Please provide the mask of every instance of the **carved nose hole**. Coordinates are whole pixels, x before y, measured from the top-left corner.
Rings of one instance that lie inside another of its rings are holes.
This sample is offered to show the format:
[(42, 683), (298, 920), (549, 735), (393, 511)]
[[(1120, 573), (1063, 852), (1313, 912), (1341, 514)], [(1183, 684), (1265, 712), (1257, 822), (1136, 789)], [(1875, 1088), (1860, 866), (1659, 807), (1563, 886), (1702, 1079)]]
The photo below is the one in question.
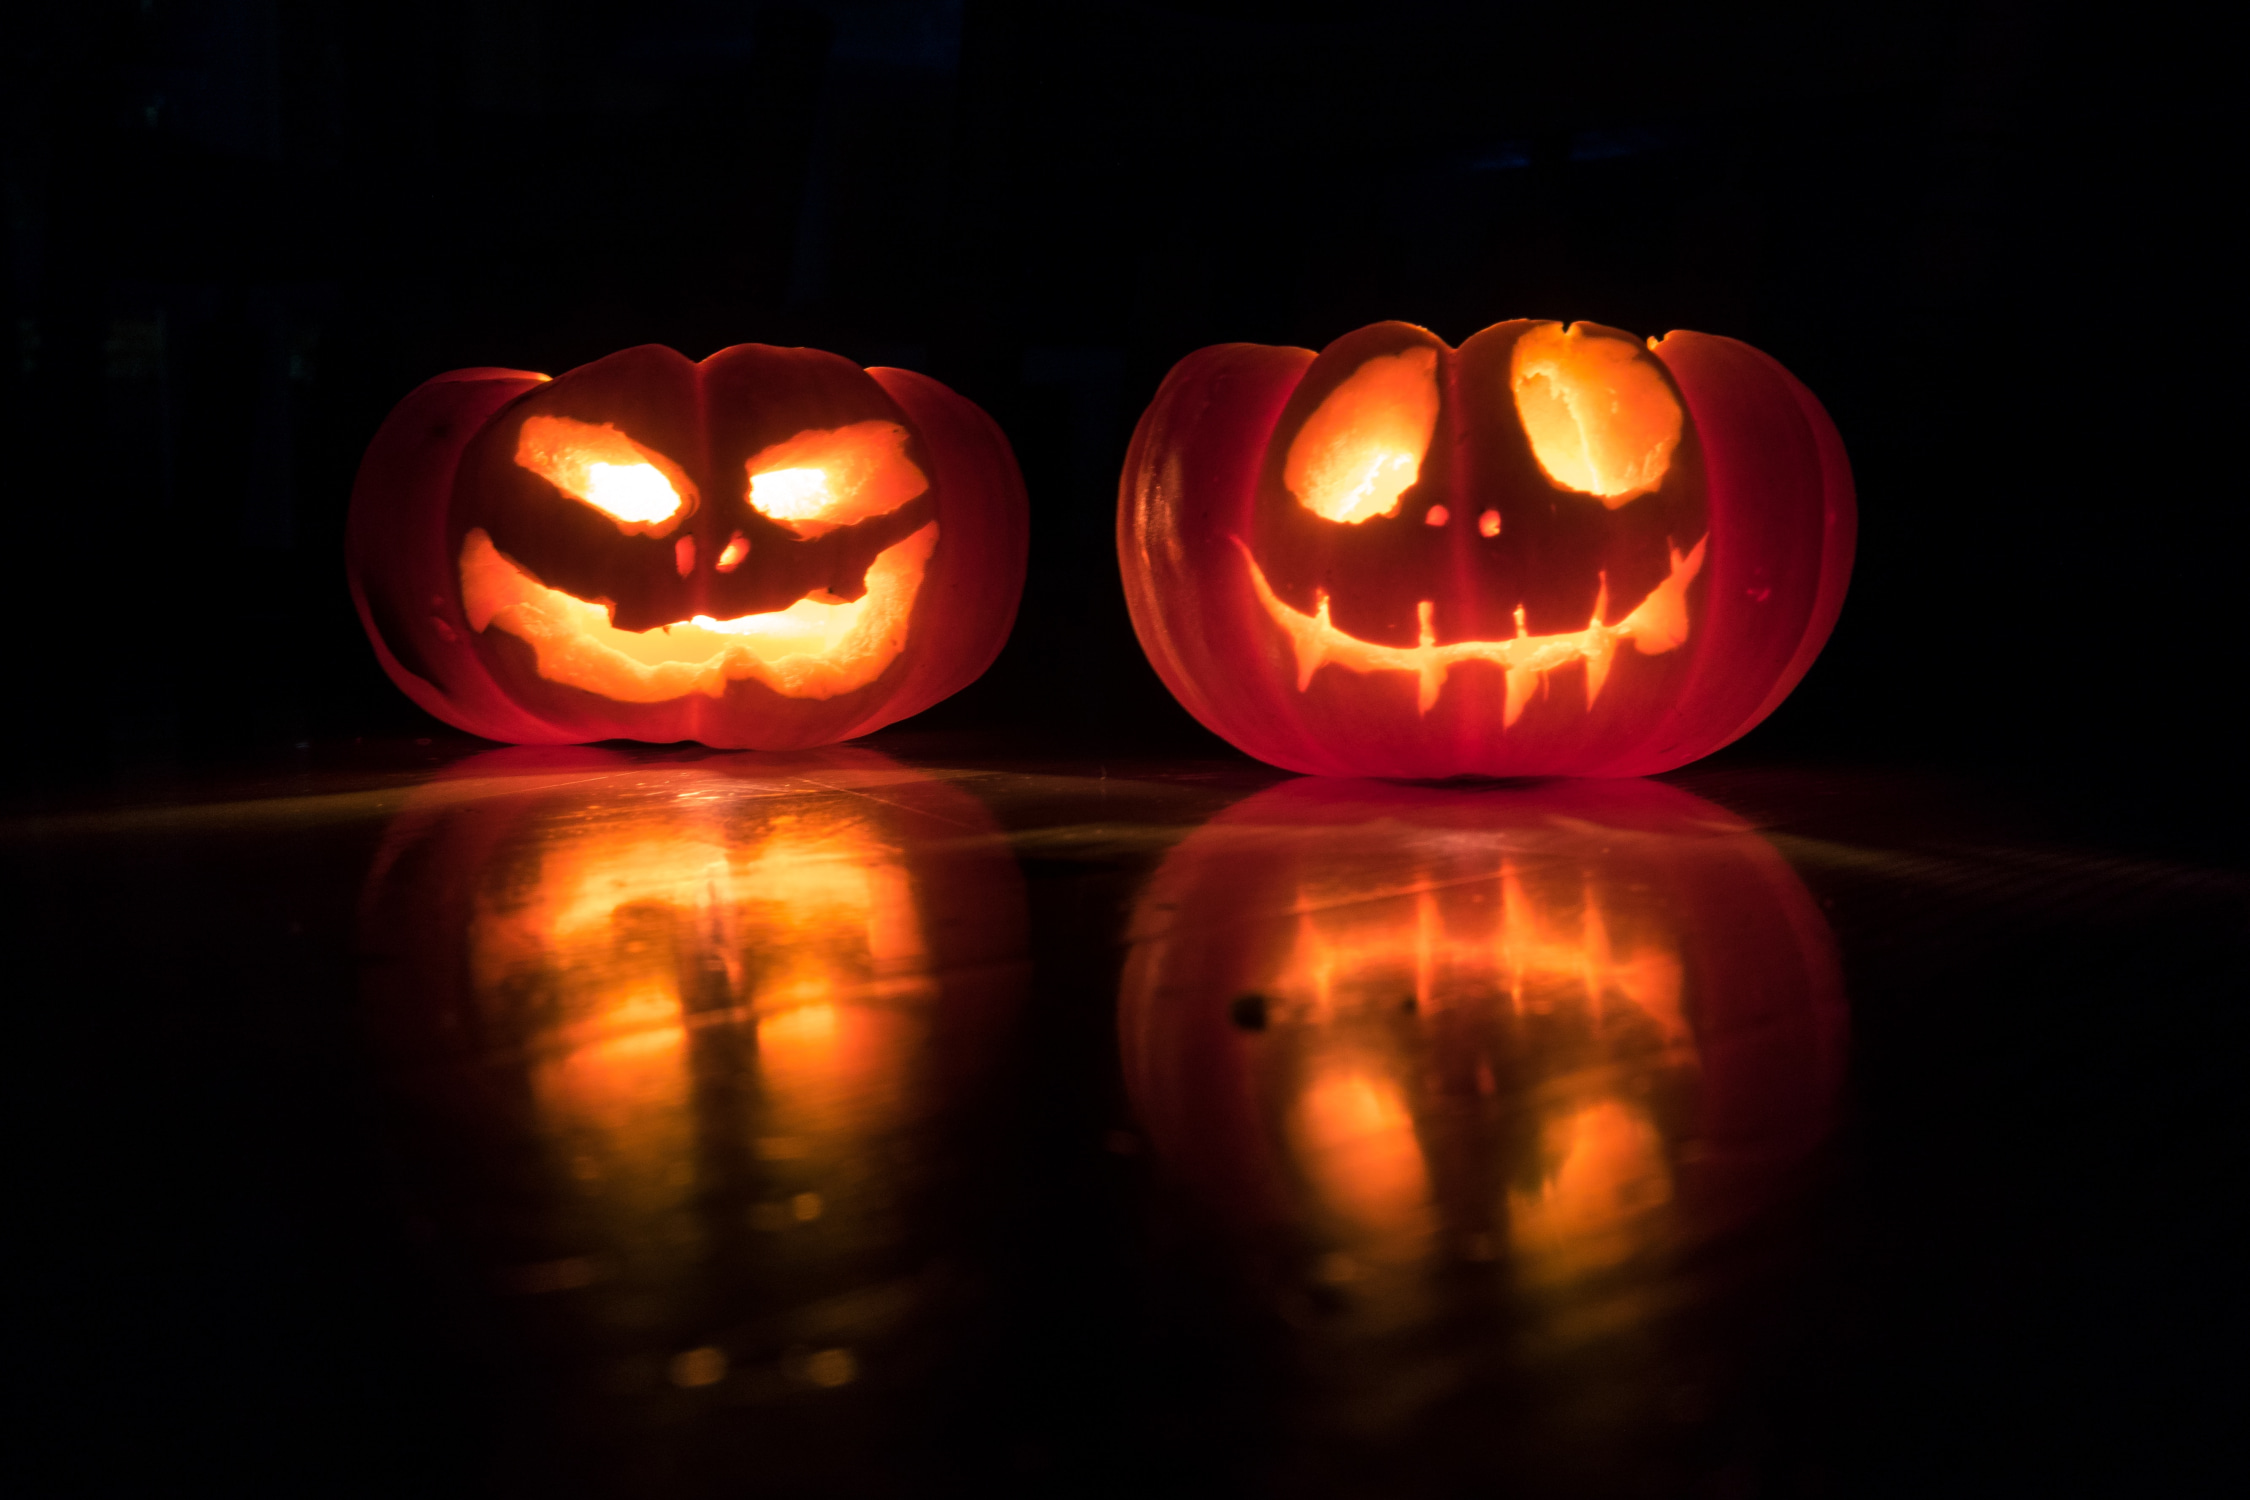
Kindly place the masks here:
[(731, 536), (715, 563), (716, 570), (722, 574), (731, 572), (745, 559), (749, 551), (749, 542), (742, 532), (737, 530)]
[(1449, 510), (1443, 505), (1432, 505), (1425, 514), (1425, 524), (1435, 527), (1443, 527), (1449, 519)]
[(1487, 509), (1479, 516), (1478, 527), (1479, 533), (1487, 539), (1499, 536), (1502, 529), (1502, 518), (1497, 510)]
[(685, 577), (692, 573), (695, 565), (696, 550), (694, 536), (690, 534), (681, 536), (674, 545), (676, 570), (680, 576)]

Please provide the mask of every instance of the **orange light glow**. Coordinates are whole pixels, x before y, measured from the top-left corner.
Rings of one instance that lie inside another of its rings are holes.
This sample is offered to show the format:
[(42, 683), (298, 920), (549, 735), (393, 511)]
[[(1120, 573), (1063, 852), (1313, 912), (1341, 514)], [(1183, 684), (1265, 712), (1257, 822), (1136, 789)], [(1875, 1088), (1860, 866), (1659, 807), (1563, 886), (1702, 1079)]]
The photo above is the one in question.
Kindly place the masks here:
[(1327, 1021), (1360, 1006), (1414, 998), (1416, 1014), (1445, 1008), (1465, 996), (1478, 1005), (1502, 996), (1511, 1012), (1553, 1008), (1559, 997), (1598, 1025), (1614, 1011), (1637, 1016), (1667, 1048), (1687, 1046), (1689, 1034), (1681, 1010), (1682, 968), (1672, 945), (1648, 931), (1645, 922), (1621, 927), (1597, 886), (1584, 878), (1559, 886), (1550, 869), (1529, 871), (1506, 848), (1463, 849), (1453, 858), (1371, 885), (1339, 871), (1335, 880), (1300, 887), (1295, 940), (1275, 982), (1281, 992), (1302, 1000), (1307, 1021)]
[(1670, 1202), (1674, 1185), (1661, 1136), (1644, 1111), (1616, 1098), (1603, 1098), (1545, 1122), (1541, 1148), (1546, 1165), (1537, 1188), (1509, 1193), (1509, 1238), (1541, 1278), (1566, 1279), (1625, 1261), (1645, 1241), (1647, 1217)]
[(1429, 1231), (1428, 1171), (1411, 1115), (1396, 1083), (1373, 1064), (1332, 1057), (1321, 1063), (1300, 1099), (1293, 1132), (1301, 1159), (1322, 1197), (1362, 1235), (1408, 1247)]
[(743, 533), (738, 530), (731, 535), (714, 564), (716, 571), (723, 574), (732, 572), (749, 554), (749, 544)]
[(1513, 725), (1548, 672), (1583, 661), (1585, 665), (1585, 704), (1590, 709), (1598, 699), (1621, 644), (1629, 643), (1644, 656), (1666, 653), (1686, 642), (1691, 626), (1685, 593), (1705, 561), (1705, 540), (1700, 540), (1684, 555), (1673, 549), (1669, 575), (1622, 621), (1606, 624), (1607, 586), (1598, 597), (1592, 619), (1583, 630), (1536, 636), (1528, 634), (1520, 607), (1517, 613), (1518, 636), (1500, 640), (1468, 640), (1439, 645), (1435, 639), (1433, 601), (1420, 602), (1420, 642), (1409, 648), (1368, 643), (1333, 626), (1328, 594), (1320, 591), (1313, 615), (1299, 611), (1275, 595), (1252, 551), (1238, 539), (1256, 594), (1270, 619), (1289, 637), (1297, 659), (1299, 692), (1306, 691), (1322, 666), (1335, 665), (1354, 672), (1403, 671), (1418, 677), (1418, 710), (1425, 715), (1436, 705), (1452, 667), (1474, 661), (1491, 662), (1506, 669), (1505, 725)]
[(663, 534), (682, 512), (692, 487), (673, 461), (633, 440), (610, 424), (595, 424), (536, 414), (523, 421), (514, 462), (548, 481), (563, 493), (606, 514), (628, 533)]
[(934, 520), (878, 554), (865, 573), (866, 591), (858, 601), (842, 601), (820, 596), (803, 598), (784, 609), (727, 619), (703, 616), (642, 632), (621, 631), (612, 624), (610, 608), (546, 586), (496, 548), (481, 527), (466, 534), (460, 561), (463, 604), (470, 624), (480, 632), (494, 625), (532, 645), (541, 677), (623, 702), (659, 702), (696, 692), (721, 697), (732, 680), (753, 679), (788, 697), (825, 699), (863, 687), (881, 675), (904, 648), (914, 604), (939, 532)]
[(807, 431), (760, 451), (747, 461), (750, 505), (802, 538), (811, 539), (838, 527), (890, 512), (928, 490), (927, 478), (906, 454), (907, 432), (897, 423), (871, 419), (839, 428)]
[(906, 1098), (897, 1087), (911, 1061), (920, 1026), (895, 1012), (815, 1004), (759, 1020), (756, 1031), (761, 1072), (774, 1096), (767, 1122), (778, 1140), (797, 1141), (847, 1127), (863, 1129), (889, 1125)]
[(1514, 345), (1511, 380), (1518, 415), (1540, 467), (1557, 486), (1597, 498), (1612, 510), (1661, 485), (1682, 430), (1683, 410), (1656, 362), (1638, 343), (1550, 323), (1533, 326)]
[[(1803, 1190), (1808, 1156), (1832, 1126), (1842, 1075), (1841, 977), (1812, 898), (1769, 843), (1726, 810), (1645, 779), (1442, 788), (1308, 775), (1235, 803), (1177, 844), (1142, 889), (1128, 925), (1117, 1028), (1125, 1090), (1158, 1170), (1187, 1190), (1225, 1233), (1244, 1288), (1295, 1329), (1295, 1347), (1338, 1381), (1335, 1413), (1429, 1411), (1462, 1400), (1461, 1351), (1509, 1349), (1510, 1387), (1537, 1364), (1593, 1382), (1608, 1402), (1638, 1343), (1669, 1335), (1715, 1268), (1771, 1267), (1770, 1209)], [(1421, 1418), (1385, 1415), (1393, 1432), (1423, 1431)]]
[[(564, 825), (517, 876), (481, 898), (470, 922), (474, 988), (495, 1003), (535, 995), (532, 1084), (548, 1144), (593, 1201), (632, 1227), (627, 1243), (651, 1272), (699, 1254), (698, 1195), (711, 1191), (713, 1130), (737, 1139), (736, 1160), (785, 1161), (796, 1187), (767, 1218), (773, 1228), (829, 1220), (867, 1174), (859, 1155), (906, 1122), (914, 1103), (912, 1073), (934, 991), (930, 959), (901, 852), (848, 812), (830, 807), (810, 817), (769, 813), (744, 828), (737, 805), (691, 786), (689, 792)], [(732, 1029), (755, 1042), (739, 1054), (754, 1073), (720, 1093), (698, 1092), (690, 1055), (710, 1028)]]
[(953, 1292), (974, 1213), (974, 1147), (991, 1112), (989, 1085), (1027, 974), (1015, 861), (980, 802), (871, 751), (845, 748), (649, 760), (591, 747), (490, 750), (414, 789), (388, 827), (362, 898), (362, 942), (387, 960), (371, 970), (367, 998), (376, 1040), (403, 1087), (385, 1101), (450, 1264), (528, 1316), (556, 1388), (678, 1412), (677, 1392), (710, 1389), (726, 1422), (730, 1397), (785, 1397), (798, 1421), (806, 1394), (908, 1369), (943, 1321), (976, 1316)]
[(1481, 513), (1478, 522), (1478, 530), (1481, 535), (1487, 538), (1497, 537), (1502, 531), (1502, 518), (1497, 510), (1488, 509)]
[(1370, 359), (1329, 393), (1300, 429), (1289, 448), (1284, 467), (1284, 484), (1304, 507), (1325, 519), (1350, 525), (1397, 514), (1403, 493), (1415, 483), (1434, 431), (1439, 409), (1435, 351), (1424, 346)]
[[(1476, 840), (1424, 845), (1403, 868), (1341, 860), (1300, 880), (1290, 939), (1258, 986), (1272, 1018), (1263, 1049), (1289, 1153), (1318, 1207), (1322, 1235), (1364, 1273), (1411, 1265), (1435, 1253), (1442, 1223), (1465, 1245), (1501, 1234), (1541, 1279), (1560, 1279), (1618, 1262), (1651, 1239), (1650, 1213), (1671, 1200), (1671, 1181), (1662, 1137), (1636, 1098), (1634, 1081), (1694, 1065), (1697, 1051), (1683, 1012), (1684, 966), (1662, 911), (1629, 891), (1612, 891), (1593, 867)], [(1429, 1143), (1461, 1129), (1460, 1098), (1437, 1085), (1443, 1048), (1479, 1047), (1515, 1037), (1482, 1071), (1487, 1092), (1498, 1065), (1535, 1106), (1540, 1122), (1532, 1171), (1459, 1178)]]

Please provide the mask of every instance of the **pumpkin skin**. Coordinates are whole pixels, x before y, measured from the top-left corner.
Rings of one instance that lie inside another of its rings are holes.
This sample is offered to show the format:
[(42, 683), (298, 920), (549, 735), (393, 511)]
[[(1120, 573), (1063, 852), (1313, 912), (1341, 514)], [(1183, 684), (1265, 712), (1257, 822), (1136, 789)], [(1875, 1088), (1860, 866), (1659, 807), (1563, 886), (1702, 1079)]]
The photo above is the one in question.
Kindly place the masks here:
[[(1616, 329), (1520, 320), (1491, 326), (1454, 350), (1425, 330), (1394, 321), (1356, 330), (1321, 351), (1235, 343), (1200, 350), (1175, 366), (1139, 423), (1122, 476), (1117, 541), (1127, 597), (1140, 642), (1167, 687), (1198, 720), (1251, 756), (1313, 774), (1410, 778), (1652, 775), (1709, 754), (1757, 725), (1801, 679), (1835, 624), (1849, 578), (1857, 517), (1842, 441), (1816, 399), (1773, 359), (1733, 339), (1681, 331), (1645, 345)], [(1320, 457), (1388, 443), (1413, 458), (1387, 512), (1366, 513), (1385, 493), (1380, 474), (1359, 473), (1359, 513), (1342, 520), (1322, 508)], [(1580, 418), (1588, 469), (1550, 469), (1552, 417), (1564, 400), (1603, 399), (1614, 416)], [(1673, 425), (1636, 471), (1600, 446), (1644, 411)]]
[(1128, 1097), (1160, 1160), (1262, 1260), (1278, 1256), (1277, 1286), (1321, 1279), (1322, 1257), (1342, 1253), (1362, 1264), (1362, 1298), (1405, 1298), (1439, 1264), (1491, 1264), (1535, 1299), (1615, 1292), (1621, 1270), (1655, 1271), (1679, 1249), (1728, 1237), (1788, 1193), (1835, 1123), (1844, 1073), (1846, 1014), (1833, 934), (1795, 872), (1750, 826), (1717, 806), (1660, 783), (1579, 781), (1473, 791), (1327, 779), (1285, 783), (1231, 807), (1179, 844), (1139, 896), (1131, 921), (1118, 1024)]
[[(438, 376), (406, 396), (374, 437), (354, 485), (346, 561), (355, 605), (387, 675), (425, 710), (468, 732), (515, 743), (696, 740), (720, 748), (797, 749), (846, 740), (924, 709), (977, 679), (1004, 644), (1023, 590), (1029, 510), (1008, 442), (980, 409), (936, 382), (906, 370), (861, 368), (824, 351), (738, 344), (697, 363), (655, 344), (622, 351), (553, 379), (525, 370), (469, 369)], [(796, 515), (758, 496), (770, 476), (813, 479), (812, 499), (795, 495)]]

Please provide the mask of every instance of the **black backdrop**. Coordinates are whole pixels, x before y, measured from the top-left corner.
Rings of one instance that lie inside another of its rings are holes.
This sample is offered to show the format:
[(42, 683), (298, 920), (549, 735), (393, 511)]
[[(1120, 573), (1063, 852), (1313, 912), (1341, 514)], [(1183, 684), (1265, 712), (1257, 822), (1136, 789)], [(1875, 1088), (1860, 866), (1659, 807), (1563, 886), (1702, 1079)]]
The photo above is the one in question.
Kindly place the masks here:
[(433, 732), (376, 672), (341, 587), (340, 534), (354, 463), (388, 406), (428, 374), (473, 363), (559, 370), (643, 340), (702, 356), (734, 341), (805, 344), (931, 372), (991, 410), (1016, 443), (1034, 503), (1033, 575), (1015, 638), (994, 671), (921, 727), (1055, 729), (1079, 744), (1208, 743), (1163, 692), (1130, 638), (1109, 542), (1116, 472), (1135, 417), (1173, 360), (1223, 339), (1320, 344), (1377, 318), (1417, 320), (1453, 341), (1506, 316), (1589, 318), (1648, 334), (1684, 326), (1747, 338), (1795, 369), (1832, 408), (1858, 468), (1864, 529), (1856, 586), (1829, 655), (1750, 747), (1768, 757), (1864, 756), (2088, 767), (2223, 769), (2233, 665), (2236, 363), (2226, 347), (2222, 48), (2137, 12), (2079, 24), (2020, 0), (1831, 7), (1383, 3), (585, 0), (116, 0), (36, 6), (9, 24), (8, 564), (17, 630), (12, 753), (50, 777), (291, 749), (332, 737)]
[[(1034, 503), (1034, 570), (1016, 637), (987, 679), (917, 722), (1063, 746), (1216, 749), (1170, 701), (1131, 641), (1109, 544), (1115, 475), (1133, 420), (1173, 360), (1222, 339), (1320, 344), (1374, 318), (1416, 319), (1454, 342), (1498, 318), (1533, 315), (1734, 334), (1775, 353), (1829, 403), (1855, 459), (1864, 514), (1860, 571), (1831, 650), (1741, 757), (1924, 763), (2067, 782), (2073, 814), (2157, 796), (2199, 847), (2240, 867), (2232, 703), (2241, 689), (2240, 430), (2232, 51), (2130, 6), (2088, 19), (2016, 0), (1749, 7), (1554, 4), (595, 0), (33, 0), (2, 19), (9, 304), (1, 407), (11, 800), (169, 767), (305, 762), (355, 738), (440, 735), (377, 671), (342, 588), (343, 509), (359, 452), (394, 401), (433, 372), (476, 363), (559, 370), (630, 344), (805, 343), (928, 371), (987, 407), (1017, 444)], [(348, 934), (367, 840), (349, 828), (273, 857), (283, 838), (49, 838), (8, 897), (9, 1099), (24, 1106), (11, 1229), (50, 1248), (47, 1272), (12, 1276), (9, 1330), (52, 1330), (14, 1362), (48, 1398), (38, 1422), (88, 1494), (110, 1473), (234, 1474), (240, 1492), (297, 1493), (300, 1449), (381, 1494), (458, 1467), (498, 1420), (401, 1254), (347, 1085), (363, 1087)], [(1867, 1200), (1904, 1209), (1868, 1232), (1871, 1296), (1798, 1425), (1879, 1446), (1878, 1476), (1990, 1456), (1994, 1473), (2045, 1475), (2104, 1444), (2130, 1463), (2238, 1427), (2217, 1313), (2240, 1277), (2215, 1228), (2240, 1179), (2232, 919), (2121, 860), (2081, 904), (2024, 896), (2042, 865), (2004, 895), (2045, 916), (1987, 944), (1931, 941), (1951, 903), (1998, 927), (2001, 898), (1940, 883), (1886, 905), (1873, 874), (1837, 875), (1854, 973)], [(1046, 864), (1039, 965), (1094, 996), (1106, 956), (1059, 952), (1125, 884)], [(1026, 1132), (1024, 1177), (1082, 1184), (1035, 1246), (1120, 1241), (1063, 1131)], [(1099, 1006), (1057, 1009), (1035, 1041), (1052, 1096), (1081, 1091), (1112, 1039)], [(1107, 1106), (1041, 1098), (1026, 1114), (1071, 1125)]]

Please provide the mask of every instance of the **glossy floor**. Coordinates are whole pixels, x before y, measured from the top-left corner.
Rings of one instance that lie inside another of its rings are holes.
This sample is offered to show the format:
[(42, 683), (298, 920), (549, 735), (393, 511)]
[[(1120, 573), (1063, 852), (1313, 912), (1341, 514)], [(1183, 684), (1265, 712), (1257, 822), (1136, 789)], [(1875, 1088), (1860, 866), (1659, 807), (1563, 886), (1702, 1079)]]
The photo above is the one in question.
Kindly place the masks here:
[(394, 748), (284, 773), (201, 777), (9, 820), (27, 1155), (28, 1294), (60, 1442), (38, 1492), (230, 1485), (234, 1493), (1632, 1495), (2115, 1491), (2200, 1462), (2220, 1406), (2202, 1368), (2230, 1139), (2219, 1104), (2250, 882), (2205, 860), (2158, 856), (1927, 777), (1737, 767), (1644, 782), (1421, 788), (1287, 778), (1240, 761), (1012, 761), (989, 746), (908, 741), (801, 756)]

